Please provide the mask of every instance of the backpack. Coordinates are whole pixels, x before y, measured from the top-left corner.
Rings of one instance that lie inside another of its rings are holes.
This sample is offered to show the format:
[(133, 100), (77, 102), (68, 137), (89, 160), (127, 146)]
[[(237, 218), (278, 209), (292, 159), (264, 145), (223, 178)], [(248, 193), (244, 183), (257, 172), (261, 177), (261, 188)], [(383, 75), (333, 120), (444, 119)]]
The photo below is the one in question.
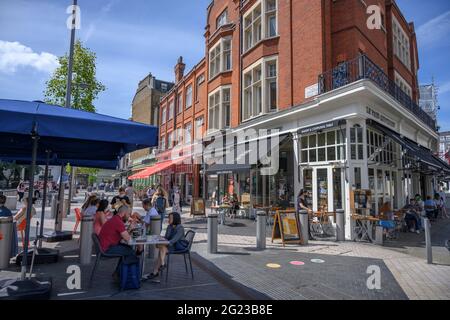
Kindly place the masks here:
[(120, 268), (120, 290), (139, 289), (140, 287), (140, 272), (139, 263), (135, 263), (129, 264), (121, 263)]
[(155, 207), (159, 214), (161, 214), (165, 212), (166, 204), (166, 199), (164, 197), (160, 196), (156, 199), (155, 203)]

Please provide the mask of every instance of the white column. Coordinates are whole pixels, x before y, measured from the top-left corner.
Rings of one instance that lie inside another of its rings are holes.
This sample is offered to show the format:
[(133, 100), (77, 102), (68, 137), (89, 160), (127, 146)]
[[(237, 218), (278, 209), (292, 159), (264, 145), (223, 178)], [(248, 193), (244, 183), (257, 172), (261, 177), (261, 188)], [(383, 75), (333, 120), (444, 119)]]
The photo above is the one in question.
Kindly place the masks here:
[(345, 177), (348, 179), (344, 179), (345, 201), (345, 238), (350, 241), (352, 234), (351, 212), (350, 199), (350, 195), (352, 180), (352, 176), (353, 168), (351, 164), (351, 160), (350, 137), (350, 127), (353, 126), (353, 122), (348, 120), (345, 130), (346, 134), (345, 142), (346, 158), (346, 166), (345, 170), (346, 172)]
[(294, 165), (294, 196), (295, 206), (297, 210), (297, 197), (302, 187), (302, 183), (300, 177), (300, 166), (299, 168), (300, 160), (300, 149), (299, 136), (296, 132), (293, 135), (293, 143)]

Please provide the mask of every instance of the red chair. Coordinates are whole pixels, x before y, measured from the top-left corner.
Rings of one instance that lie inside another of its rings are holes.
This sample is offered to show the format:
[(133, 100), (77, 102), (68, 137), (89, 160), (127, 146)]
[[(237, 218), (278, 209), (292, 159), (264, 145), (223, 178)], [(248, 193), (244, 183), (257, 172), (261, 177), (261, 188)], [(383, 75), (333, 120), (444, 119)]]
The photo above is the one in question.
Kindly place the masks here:
[(76, 221), (73, 231), (74, 234), (76, 234), (77, 230), (82, 218), (81, 212), (79, 208), (76, 208), (74, 209), (76, 217)]

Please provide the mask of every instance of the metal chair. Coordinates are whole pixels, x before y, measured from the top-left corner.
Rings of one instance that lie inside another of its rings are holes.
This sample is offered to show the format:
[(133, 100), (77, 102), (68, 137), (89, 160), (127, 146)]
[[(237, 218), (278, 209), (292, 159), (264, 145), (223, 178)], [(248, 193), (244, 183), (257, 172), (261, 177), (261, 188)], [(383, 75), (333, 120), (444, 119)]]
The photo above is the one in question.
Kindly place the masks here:
[(168, 277), (170, 264), (170, 255), (183, 255), (184, 259), (186, 273), (188, 273), (188, 269), (187, 265), (186, 256), (187, 255), (189, 259), (190, 268), (192, 277), (192, 279), (194, 279), (194, 275), (192, 265), (190, 253), (194, 238), (196, 233), (194, 231), (190, 230), (186, 232), (185, 237), (185, 239), (189, 242), (188, 246), (185, 250), (177, 251), (172, 252), (167, 254), (167, 265), (166, 278), (166, 282), (168, 281)]
[(94, 275), (98, 265), (100, 259), (115, 259), (119, 258), (118, 266), (122, 261), (123, 257), (122, 255), (110, 254), (106, 253), (101, 249), (100, 240), (97, 234), (93, 233), (92, 236), (96, 257), (95, 263), (92, 270), (89, 283), (89, 287), (91, 288)]

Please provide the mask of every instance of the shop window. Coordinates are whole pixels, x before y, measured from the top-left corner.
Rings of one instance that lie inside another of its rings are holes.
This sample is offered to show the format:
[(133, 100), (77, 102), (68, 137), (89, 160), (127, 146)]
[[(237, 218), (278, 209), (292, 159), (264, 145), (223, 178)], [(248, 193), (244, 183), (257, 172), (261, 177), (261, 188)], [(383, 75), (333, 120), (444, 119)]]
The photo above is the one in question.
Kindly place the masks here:
[(345, 160), (345, 139), (343, 136), (343, 132), (339, 130), (333, 130), (335, 131), (321, 132), (307, 136), (302, 136), (300, 140), (301, 146), (301, 163), (310, 163), (317, 162), (336, 161)]
[(364, 156), (363, 155), (363, 130), (358, 124), (357, 126), (350, 128), (350, 133), (351, 159), (354, 160), (363, 160)]
[(355, 167), (354, 170), (354, 187), (357, 189), (362, 189), (361, 171), (361, 168), (357, 167)]

